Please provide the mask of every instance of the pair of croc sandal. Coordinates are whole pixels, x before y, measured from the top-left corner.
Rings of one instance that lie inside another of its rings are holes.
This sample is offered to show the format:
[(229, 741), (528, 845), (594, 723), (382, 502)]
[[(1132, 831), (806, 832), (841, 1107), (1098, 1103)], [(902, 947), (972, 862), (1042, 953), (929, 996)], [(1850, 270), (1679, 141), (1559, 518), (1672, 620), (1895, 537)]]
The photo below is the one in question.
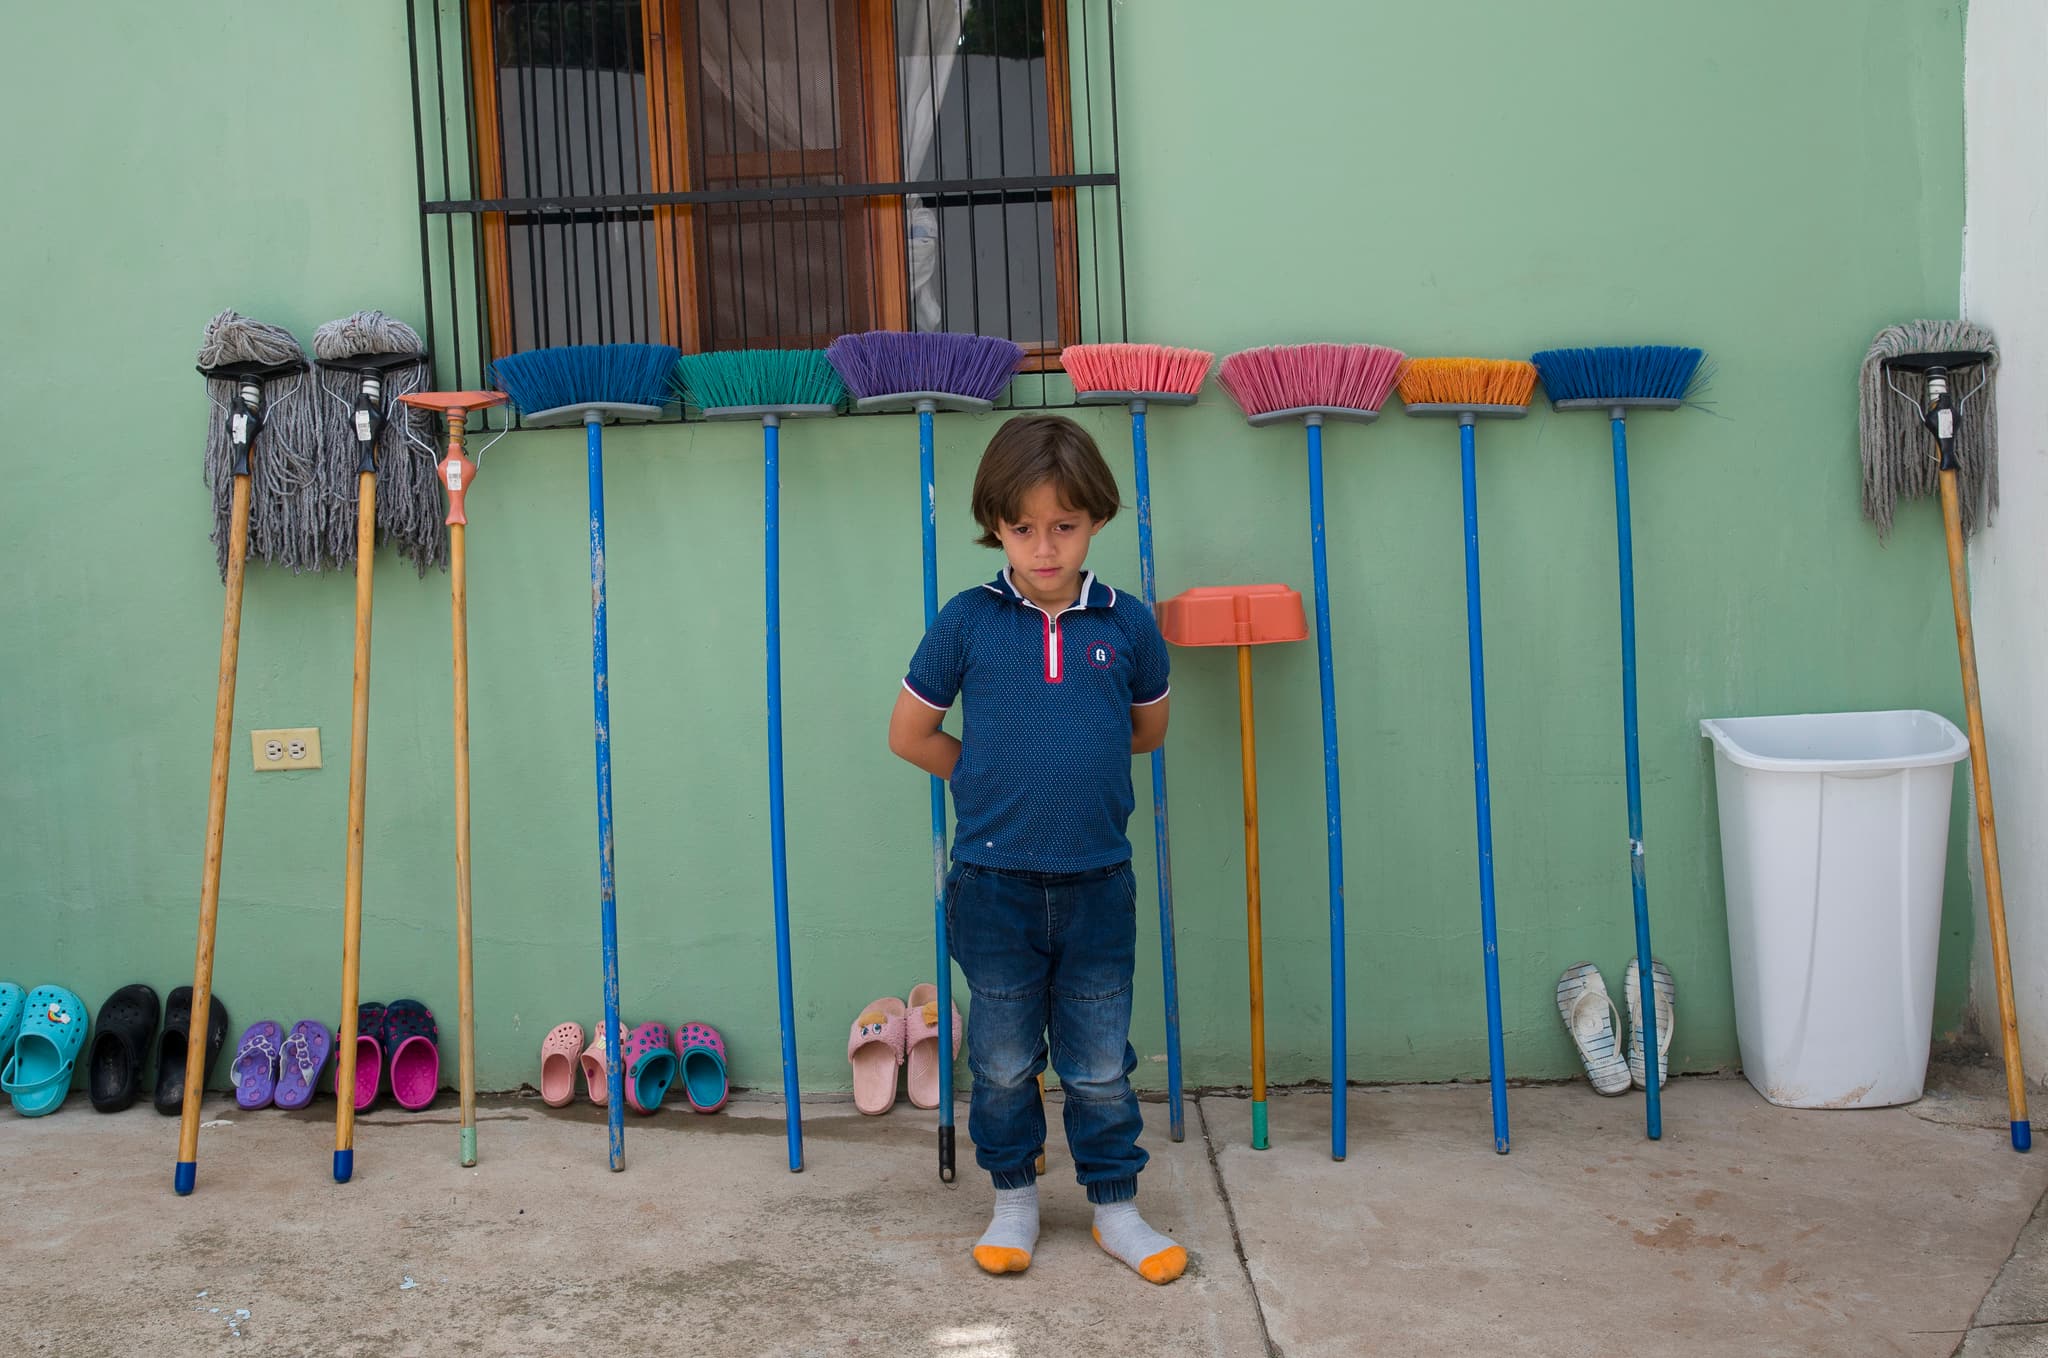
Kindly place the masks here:
[(0, 1086), (21, 1116), (43, 1116), (58, 1109), (69, 1090), (76, 1061), (86, 1041), (90, 1015), (78, 995), (60, 986), (40, 986), (29, 992), (12, 983), (0, 983)]
[[(904, 1087), (913, 1106), (935, 1110), (940, 1100), (939, 1022), (936, 984), (922, 983), (912, 988), (907, 1001), (887, 995), (870, 1002), (856, 1019), (849, 1034), (848, 1055), (853, 1069), (854, 1101), (861, 1113), (876, 1116), (887, 1112), (896, 1104), (898, 1067), (904, 1067)], [(952, 1053), (959, 1054), (965, 1026), (956, 1005), (951, 1011)]]
[[(88, 1085), (93, 1107), (102, 1112), (123, 1112), (140, 1096), (147, 1057), (153, 1046), (156, 1051), (156, 1071), (152, 1102), (160, 1113), (174, 1116), (182, 1113), (191, 1023), (192, 988), (184, 985), (173, 990), (162, 1006), (154, 989), (140, 982), (117, 989), (101, 1006), (88, 1058)], [(202, 1089), (211, 1075), (229, 1034), (229, 1010), (217, 995), (210, 995), (208, 1019), (202, 1053)]]
[(265, 1019), (249, 1026), (242, 1035), (229, 1074), (239, 1108), (251, 1111), (274, 1105), (280, 1109), (295, 1110), (309, 1106), (316, 1093), (317, 1081), (334, 1047), (334, 1035), (327, 1026), (311, 1018), (296, 1022), (288, 1033), (275, 1021)]
[[(387, 1075), (394, 1099), (405, 1109), (418, 1112), (431, 1104), (439, 1089), (438, 1028), (430, 1009), (417, 999), (402, 999), (387, 1005), (366, 1002), (358, 1006), (354, 1108), (360, 1113), (375, 1104)], [(337, 1098), (341, 1097), (339, 1063), (334, 1077)]]
[(707, 1023), (688, 1022), (671, 1029), (656, 1020), (626, 1030), (622, 1021), (616, 1045), (602, 1041), (602, 1021), (594, 1027), (600, 1036), (586, 1045), (584, 1028), (572, 1022), (559, 1025), (543, 1040), (541, 1091), (544, 1103), (562, 1108), (574, 1099), (575, 1076), (580, 1067), (591, 1103), (604, 1106), (608, 1101), (608, 1065), (614, 1045), (624, 1054), (623, 1082), (626, 1104), (636, 1112), (649, 1115), (660, 1106), (670, 1087), (679, 1080), (692, 1110), (710, 1114), (722, 1108), (730, 1097), (723, 1037)]
[[(1629, 959), (1624, 986), (1630, 1029), (1624, 1049), (1615, 1028), (1618, 1015), (1601, 972), (1591, 961), (1574, 964), (1559, 979), (1556, 995), (1559, 1011), (1595, 1090), (1604, 1095), (1621, 1095), (1633, 1088), (1648, 1088), (1647, 1063), (1642, 1041), (1643, 1019), (1637, 958)], [(1657, 1044), (1657, 1079), (1660, 1090), (1668, 1078), (1669, 1050), (1675, 1025), (1675, 983), (1670, 969), (1660, 960), (1653, 960), (1652, 974)]]

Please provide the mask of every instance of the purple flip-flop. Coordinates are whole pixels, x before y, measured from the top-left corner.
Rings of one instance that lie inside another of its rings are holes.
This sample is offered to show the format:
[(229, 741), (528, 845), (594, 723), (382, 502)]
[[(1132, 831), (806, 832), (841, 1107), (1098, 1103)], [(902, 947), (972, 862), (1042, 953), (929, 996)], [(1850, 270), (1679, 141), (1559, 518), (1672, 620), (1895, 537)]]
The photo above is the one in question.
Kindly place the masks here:
[(333, 1047), (333, 1033), (323, 1024), (311, 1018), (296, 1022), (281, 1044), (281, 1071), (274, 1094), (275, 1106), (293, 1111), (308, 1106), (314, 1097), (318, 1078), (327, 1061)]
[(271, 1020), (263, 1020), (250, 1025), (241, 1036), (230, 1074), (239, 1108), (252, 1111), (271, 1105), (276, 1089), (284, 1034), (280, 1025)]

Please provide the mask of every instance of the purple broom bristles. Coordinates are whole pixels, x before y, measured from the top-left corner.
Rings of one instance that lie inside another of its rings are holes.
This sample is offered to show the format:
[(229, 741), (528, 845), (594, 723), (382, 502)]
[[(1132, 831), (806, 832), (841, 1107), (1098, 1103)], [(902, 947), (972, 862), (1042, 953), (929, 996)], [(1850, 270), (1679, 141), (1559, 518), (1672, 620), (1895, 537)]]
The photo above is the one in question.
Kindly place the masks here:
[(856, 398), (923, 392), (939, 393), (993, 402), (1002, 392), (1024, 360), (1024, 350), (1009, 339), (977, 335), (939, 332), (872, 331), (838, 337), (827, 349), (828, 358)]

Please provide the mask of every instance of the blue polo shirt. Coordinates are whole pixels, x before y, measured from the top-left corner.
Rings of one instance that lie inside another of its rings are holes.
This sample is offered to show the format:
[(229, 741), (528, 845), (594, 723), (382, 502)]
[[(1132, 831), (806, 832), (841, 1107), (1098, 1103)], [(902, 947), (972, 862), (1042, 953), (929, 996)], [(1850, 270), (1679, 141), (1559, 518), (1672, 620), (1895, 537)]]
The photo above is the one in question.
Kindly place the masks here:
[(995, 580), (962, 592), (947, 603), (913, 656), (904, 686), (915, 698), (942, 712), (963, 699), (962, 752), (950, 780), (957, 822), (953, 850), (955, 859), (985, 867), (1024, 871), (1077, 872), (1119, 864), (1132, 856), (1125, 828), (1135, 806), (1131, 772), (1131, 708), (1161, 702), (1169, 693), (1167, 649), (1150, 609), (1085, 572), (1077, 601), (1054, 614), (1041, 610), (1012, 586), (1007, 570)]

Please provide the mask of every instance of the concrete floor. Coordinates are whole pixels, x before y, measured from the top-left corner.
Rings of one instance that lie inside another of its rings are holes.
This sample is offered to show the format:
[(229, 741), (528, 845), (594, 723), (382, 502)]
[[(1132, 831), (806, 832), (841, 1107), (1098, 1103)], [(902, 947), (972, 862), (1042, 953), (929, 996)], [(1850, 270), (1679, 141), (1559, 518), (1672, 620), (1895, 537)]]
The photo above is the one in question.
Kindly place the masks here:
[(1057, 1146), (1044, 1195), (1045, 1235), (1028, 1275), (991, 1280), (967, 1256), (990, 1201), (984, 1179), (936, 1183), (930, 1115), (909, 1108), (872, 1120), (835, 1101), (806, 1106), (806, 1172), (786, 1172), (779, 1103), (743, 1100), (711, 1119), (672, 1111), (628, 1124), (628, 1171), (610, 1174), (595, 1110), (547, 1110), (534, 1099), (491, 1099), (480, 1120), (481, 1166), (459, 1169), (453, 1108), (363, 1118), (354, 1184), (330, 1182), (331, 1114), (243, 1113), (209, 1100), (197, 1195), (181, 1201), (168, 1190), (176, 1124), (145, 1108), (101, 1118), (80, 1098), (56, 1116), (28, 1121), (0, 1111), (0, 1330), (7, 1354), (493, 1354), (543, 1351), (713, 1355), (887, 1354), (894, 1358), (1511, 1353), (1535, 1355), (1964, 1355), (1981, 1358), (2048, 1352), (2048, 1214), (2027, 1222), (2048, 1183), (2048, 1159), (2006, 1150), (1995, 1073), (1962, 1070), (1909, 1110), (1796, 1113), (1769, 1107), (1738, 1079), (1681, 1080), (1667, 1093), (1665, 1140), (1642, 1138), (1640, 1096), (1603, 1101), (1582, 1085), (1512, 1090), (1514, 1154), (1492, 1154), (1483, 1087), (1354, 1088), (1348, 1161), (1328, 1159), (1328, 1092), (1276, 1094), (1271, 1151), (1249, 1149), (1249, 1103), (1226, 1095), (1190, 1101), (1186, 1142), (1167, 1141), (1164, 1105), (1148, 1105), (1147, 1217), (1190, 1247), (1189, 1276), (1167, 1289), (1148, 1286), (1093, 1246), (1086, 1205)]

